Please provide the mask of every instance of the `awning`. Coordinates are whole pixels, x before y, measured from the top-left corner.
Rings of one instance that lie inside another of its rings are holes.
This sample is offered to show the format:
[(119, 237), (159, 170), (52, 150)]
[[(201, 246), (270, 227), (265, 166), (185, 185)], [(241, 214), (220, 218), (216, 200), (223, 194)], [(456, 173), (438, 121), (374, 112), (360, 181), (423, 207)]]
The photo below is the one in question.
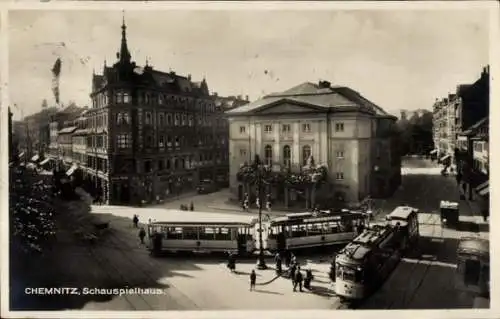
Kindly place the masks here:
[(66, 173), (67, 176), (71, 176), (78, 167), (76, 165), (72, 165), (68, 171)]
[(431, 153), (428, 154), (435, 154), (439, 151), (436, 149), (435, 149), (429, 152)]
[(487, 196), (485, 195), (489, 194), (489, 181), (486, 181), (475, 188), (476, 192), (481, 196)]
[(44, 165), (50, 161), (50, 158), (48, 158), (44, 159), (41, 163), (40, 161), (39, 165)]
[(451, 157), (450, 155), (447, 155), (443, 156), (440, 160), (441, 162), (446, 160)]
[(31, 159), (32, 162), (34, 162), (38, 160), (39, 159), (39, 155), (34, 155)]

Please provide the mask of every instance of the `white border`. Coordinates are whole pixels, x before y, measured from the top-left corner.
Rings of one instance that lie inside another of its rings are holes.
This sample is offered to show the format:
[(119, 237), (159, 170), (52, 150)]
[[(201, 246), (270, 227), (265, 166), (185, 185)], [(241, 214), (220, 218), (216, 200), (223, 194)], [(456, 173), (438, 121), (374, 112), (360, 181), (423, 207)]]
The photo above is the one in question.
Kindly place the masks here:
[[(500, 40), (498, 3), (494, 1), (458, 1), (370, 2), (255, 2), (180, 2), (176, 1), (160, 2), (91, 2), (55, 1), (42, 3), (26, 0), (22, 2), (0, 2), (1, 25), (0, 36), (0, 75), (2, 90), (1, 130), (3, 137), (7, 135), (8, 77), (8, 19), (7, 10), (139, 10), (261, 10), (358, 10), (362, 9), (379, 10), (459, 10), (482, 9), (490, 10), (490, 44), (491, 98), (490, 105), (491, 119), (490, 138), (496, 139), (499, 135), (495, 122), (500, 122), (500, 110), (496, 109), (500, 106), (499, 90), (495, 90), (496, 80), (500, 66), (497, 62), (500, 53), (498, 49)], [(496, 216), (498, 212), (495, 196), (496, 190), (495, 186), (499, 170), (496, 165), (491, 164), (490, 190), (492, 200), (490, 230), (492, 274), (491, 295), (491, 310), (424, 310), (416, 312), (412, 310), (391, 310), (389, 314), (381, 310), (375, 311), (305, 311), (189, 311), (125, 312), (111, 311), (101, 312), (83, 311), (31, 312), (9, 312), (8, 283), (8, 208), (7, 154), (8, 143), (3, 142), (1, 148), (1, 169), (2, 175), (0, 186), (1, 206), (0, 228), (1, 258), (1, 317), (16, 318), (32, 317), (45, 318), (79, 318), (83, 317), (102, 318), (247, 318), (259, 317), (280, 318), (328, 318), (341, 315), (343, 319), (364, 317), (369, 318), (383, 317), (406, 318), (414, 317), (429, 318), (500, 318), (497, 299), (493, 296), (500, 296), (500, 290), (497, 286), (499, 258), (495, 253), (498, 244), (494, 235), (495, 226), (500, 218)], [(490, 160), (492, 164), (497, 156), (497, 150), (494, 143), (490, 140)]]

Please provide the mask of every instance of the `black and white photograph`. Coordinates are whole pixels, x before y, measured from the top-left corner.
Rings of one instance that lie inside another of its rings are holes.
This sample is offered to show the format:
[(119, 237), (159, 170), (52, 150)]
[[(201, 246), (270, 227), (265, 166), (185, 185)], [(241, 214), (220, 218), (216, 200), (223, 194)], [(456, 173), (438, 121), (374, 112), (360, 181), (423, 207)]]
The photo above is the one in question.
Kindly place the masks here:
[(8, 159), (8, 213), (4, 217), (10, 252), (2, 267), (8, 267), (8, 296), (2, 295), (2, 317), (37, 317), (37, 313), (50, 311), (54, 318), (72, 315), (107, 317), (109, 312), (122, 310), (145, 319), (161, 311), (195, 311), (344, 310), (359, 314), (359, 310), (481, 310), (484, 316), (490, 316), (490, 160), (489, 141), (490, 83), (493, 77), (492, 35), (497, 34), (497, 8), (491, 2), (471, 6), (408, 7), (396, 6), (351, 8), (277, 5), (273, 9), (203, 4), (168, 8), (122, 4), (104, 7), (9, 9), (5, 33), (8, 40)]

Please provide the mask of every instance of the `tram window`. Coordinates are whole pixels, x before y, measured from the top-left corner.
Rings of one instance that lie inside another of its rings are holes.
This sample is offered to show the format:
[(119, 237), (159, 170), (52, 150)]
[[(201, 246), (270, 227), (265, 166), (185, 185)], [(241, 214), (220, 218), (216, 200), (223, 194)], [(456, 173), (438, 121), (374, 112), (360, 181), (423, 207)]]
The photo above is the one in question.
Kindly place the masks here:
[(318, 235), (322, 234), (322, 224), (309, 224), (307, 229), (309, 237), (310, 236)]
[(198, 240), (198, 228), (194, 227), (185, 227), (183, 231), (183, 239), (190, 240)]
[(231, 234), (228, 228), (217, 228), (216, 231), (215, 236), (215, 240), (231, 240)]
[(171, 239), (182, 239), (182, 228), (178, 227), (167, 227), (165, 230), (165, 234), (166, 238)]
[(356, 283), (362, 282), (363, 278), (362, 273), (361, 271), (357, 270), (347, 267), (344, 266), (342, 270), (342, 279), (346, 281), (354, 282), (358, 282)]
[(268, 238), (271, 239), (275, 239), (278, 232), (278, 227), (274, 226), (275, 227), (270, 227), (269, 229)]
[(200, 229), (200, 240), (214, 240), (215, 228), (205, 227)]

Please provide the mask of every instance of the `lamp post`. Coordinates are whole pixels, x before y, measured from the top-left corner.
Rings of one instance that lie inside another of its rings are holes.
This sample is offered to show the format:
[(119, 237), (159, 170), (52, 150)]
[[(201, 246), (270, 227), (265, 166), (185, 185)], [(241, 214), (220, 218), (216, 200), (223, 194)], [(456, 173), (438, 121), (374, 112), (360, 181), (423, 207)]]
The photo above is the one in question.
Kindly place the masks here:
[(256, 184), (257, 188), (257, 198), (259, 202), (258, 208), (259, 210), (258, 220), (259, 226), (258, 233), (259, 231), (259, 251), (257, 264), (257, 268), (262, 270), (268, 268), (265, 261), (264, 256), (263, 234), (262, 221), (262, 202), (263, 204), (262, 195), (263, 185), (269, 183), (268, 180), (271, 171), (270, 168), (262, 164), (260, 160), (258, 155), (255, 155), (254, 162), (249, 165), (246, 164), (242, 166), (238, 174), (240, 181), (248, 185)]

